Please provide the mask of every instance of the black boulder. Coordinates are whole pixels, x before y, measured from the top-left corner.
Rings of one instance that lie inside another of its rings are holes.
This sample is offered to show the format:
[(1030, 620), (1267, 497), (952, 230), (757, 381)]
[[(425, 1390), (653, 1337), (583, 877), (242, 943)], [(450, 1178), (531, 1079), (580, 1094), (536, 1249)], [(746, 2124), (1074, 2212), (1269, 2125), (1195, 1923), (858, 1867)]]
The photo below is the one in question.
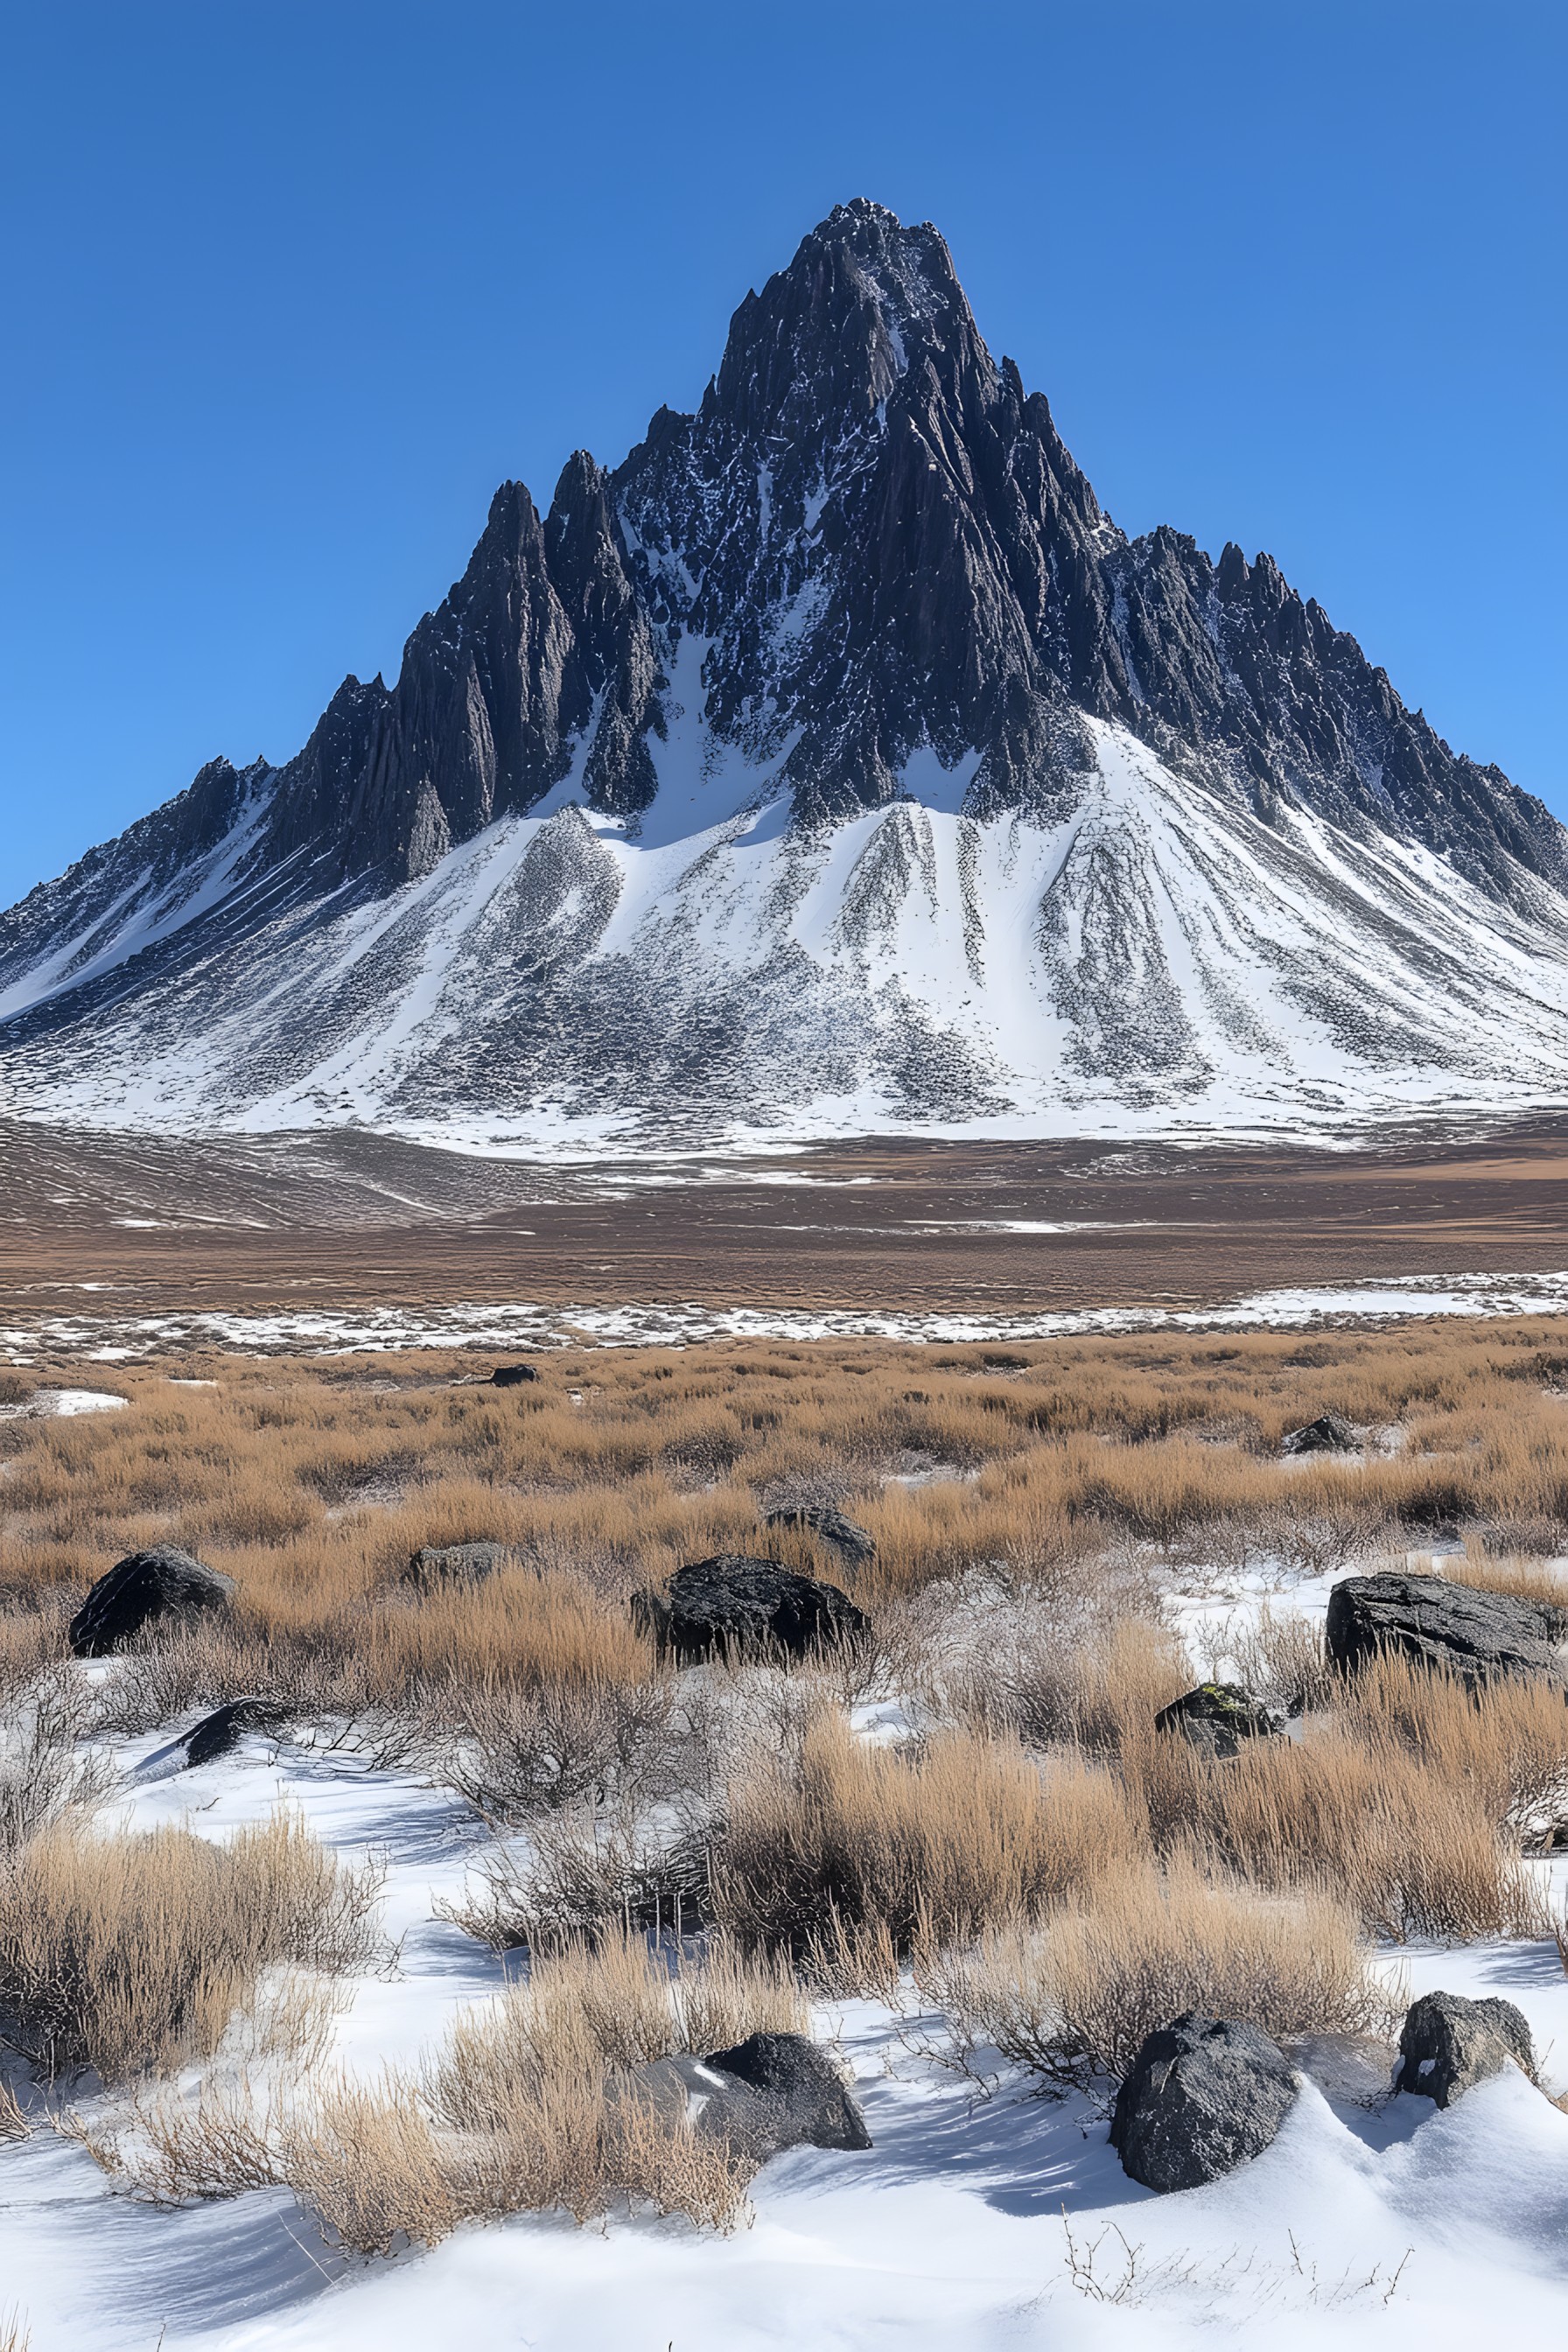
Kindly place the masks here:
[(88, 1658), (109, 1654), (145, 1628), (159, 1624), (190, 1622), (204, 1615), (229, 1609), (236, 1591), (234, 1580), (176, 1547), (162, 1546), (128, 1555), (93, 1585), (68, 1628), (68, 1639), (73, 1654)]
[(873, 2146), (860, 2110), (829, 2056), (810, 2039), (792, 2032), (754, 2032), (739, 2045), (710, 2055), (703, 2063), (726, 2077), (745, 2084), (763, 2105), (776, 2147), (802, 2145), (858, 2152)]
[(247, 1696), (225, 1704), (203, 1719), (184, 1739), (188, 1768), (195, 1768), (216, 1759), (231, 1750), (242, 1733), (252, 1730), (272, 1732), (282, 1730), (288, 1720), (287, 1711), (276, 1703)]
[(1529, 2023), (1516, 2005), (1497, 1997), (1472, 2000), (1441, 1990), (1420, 1997), (1407, 2011), (1400, 2039), (1400, 2062), (1394, 2083), (1394, 2090), (1430, 2096), (1439, 2107), (1446, 2108), (1465, 2092), (1516, 2063), (1528, 2074), (1534, 2074), (1535, 2058)]
[(869, 1533), (832, 1507), (809, 1506), (774, 1509), (766, 1515), (765, 1524), (770, 1528), (799, 1528), (814, 1533), (835, 1549), (849, 1565), (858, 1568), (874, 1563), (878, 1556), (876, 1542)]
[(799, 1657), (866, 1631), (869, 1619), (837, 1586), (789, 1570), (776, 1562), (727, 1553), (682, 1567), (670, 1580), (665, 1594), (647, 1591), (633, 1596), (634, 1620), (682, 1659), (697, 1659), (730, 1650), (745, 1653), (776, 1649)]
[(1289, 1458), (1326, 1451), (1360, 1451), (1361, 1441), (1354, 1428), (1336, 1413), (1327, 1412), (1310, 1423), (1288, 1433), (1281, 1442), (1281, 1453)]
[(1275, 2139), (1297, 2096), (1298, 2079), (1280, 2049), (1256, 2027), (1237, 2021), (1216, 2021), (1191, 2011), (1147, 2037), (1116, 2096), (1110, 2136), (1129, 2177), (1160, 2192), (1194, 2188), (1226, 2175), (1263, 2152)]
[(1564, 1660), (1555, 1645), (1563, 1637), (1563, 1616), (1552, 1607), (1434, 1577), (1394, 1574), (1352, 1577), (1336, 1583), (1330, 1592), (1325, 1632), (1330, 1662), (1351, 1672), (1385, 1653), (1401, 1654), (1428, 1667), (1442, 1668), (1474, 1685), (1501, 1675), (1530, 1673), (1563, 1676)]
[(1280, 1724), (1268, 1709), (1237, 1685), (1212, 1682), (1197, 1686), (1162, 1709), (1154, 1717), (1156, 1730), (1184, 1738), (1198, 1752), (1221, 1760), (1236, 1757), (1246, 1740), (1280, 1737)]

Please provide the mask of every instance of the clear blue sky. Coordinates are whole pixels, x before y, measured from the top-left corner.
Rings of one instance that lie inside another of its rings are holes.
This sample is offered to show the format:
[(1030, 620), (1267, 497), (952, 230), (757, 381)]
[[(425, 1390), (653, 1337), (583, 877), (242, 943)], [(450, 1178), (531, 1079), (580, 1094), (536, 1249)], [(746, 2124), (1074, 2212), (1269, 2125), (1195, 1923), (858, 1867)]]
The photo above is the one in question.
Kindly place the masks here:
[(543, 502), (574, 446), (618, 460), (659, 402), (693, 405), (718, 360), (729, 312), (836, 201), (863, 193), (944, 229), (987, 339), (1050, 397), (1066, 436), (1119, 522), (1270, 550), (1457, 746), (1500, 763), (1564, 814), (1563, 119), (1568, 13), (1560, 0), (792, 0), (785, 5), (290, 0), (51, 4), (12, 11), (0, 90), (6, 257), (0, 677), (0, 905), (178, 789), (211, 754), (289, 756), (344, 672), (395, 674), (403, 636), (461, 569), (497, 481), (520, 475)]

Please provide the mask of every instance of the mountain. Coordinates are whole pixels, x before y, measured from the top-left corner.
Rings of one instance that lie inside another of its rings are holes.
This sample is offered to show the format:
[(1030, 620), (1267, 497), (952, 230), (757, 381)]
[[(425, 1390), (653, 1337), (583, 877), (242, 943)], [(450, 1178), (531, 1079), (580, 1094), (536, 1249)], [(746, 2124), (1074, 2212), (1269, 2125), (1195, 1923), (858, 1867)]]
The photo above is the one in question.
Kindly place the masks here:
[(1291, 1126), (1420, 1108), (1559, 1100), (1568, 1089), (1568, 836), (1538, 802), (1449, 748), (1268, 556), (1209, 555), (1172, 529), (1130, 541), (1100, 509), (1038, 394), (985, 348), (938, 232), (862, 200), (837, 208), (734, 314), (722, 360), (694, 415), (662, 410), (617, 470), (574, 455), (543, 516), (521, 483), (501, 486), (465, 575), (409, 637), (396, 684), (347, 678), (302, 751), (283, 767), (210, 762), (183, 793), (0, 917), (0, 1110), (104, 1125), (285, 1128), (346, 1122), (459, 1139), (581, 1145), (976, 1125), (1009, 1132)]

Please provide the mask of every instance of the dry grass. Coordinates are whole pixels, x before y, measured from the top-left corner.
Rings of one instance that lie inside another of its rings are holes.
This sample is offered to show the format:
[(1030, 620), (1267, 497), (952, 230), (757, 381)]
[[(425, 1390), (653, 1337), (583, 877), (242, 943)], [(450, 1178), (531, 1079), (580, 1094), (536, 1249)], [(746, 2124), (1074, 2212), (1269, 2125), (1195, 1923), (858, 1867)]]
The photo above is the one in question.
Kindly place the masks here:
[(522, 1853), (503, 1843), (490, 1849), (459, 1902), (437, 1902), (437, 1913), (500, 1952), (524, 1948), (534, 1953), (552, 1953), (578, 1941), (596, 1943), (607, 1935), (637, 1931), (680, 1937), (710, 1919), (713, 1829), (710, 1817), (647, 1820), (635, 1805), (606, 1811), (590, 1807), (535, 1822)]
[(1330, 1886), (1370, 1928), (1397, 1938), (1417, 1934), (1446, 1939), (1549, 1933), (1539, 1894), (1521, 1861), (1521, 1843), (1547, 1843), (1568, 1820), (1568, 1717), (1560, 1691), (1528, 1682), (1500, 1684), (1478, 1697), (1446, 1677), (1390, 1657), (1334, 1692), (1330, 1708), (1308, 1721), (1301, 1742), (1250, 1742), (1237, 1759), (1218, 1766), (1180, 1742), (1145, 1730), (1126, 1744), (1121, 1759), (1129, 1787), (1144, 1806), (1156, 1843), (1171, 1846), (1195, 1840), (1263, 1886)]
[(710, 1937), (700, 1953), (670, 1963), (641, 1936), (622, 1934), (591, 1946), (581, 1942), (536, 1959), (525, 1982), (511, 1986), (496, 2005), (459, 2019), (426, 2080), (432, 2109), (442, 2121), (459, 2131), (501, 2131), (517, 2113), (564, 2076), (638, 2066), (681, 2051), (700, 2055), (733, 2045), (754, 2031), (809, 2032), (810, 2014), (790, 1969), (779, 1959), (747, 1958), (724, 1936)]
[[(1314, 1338), (1061, 1341), (1019, 1348), (1001, 1369), (983, 1350), (814, 1344), (616, 1351), (552, 1359), (539, 1385), (511, 1391), (452, 1383), (471, 1359), (386, 1360), (372, 1379), (325, 1362), (215, 1360), (216, 1390), (176, 1389), (152, 1367), (116, 1372), (132, 1402), (124, 1413), (1, 1423), (0, 1589), (21, 1601), (82, 1587), (128, 1549), (155, 1539), (181, 1541), (238, 1577), (246, 1654), (287, 1675), (301, 1648), (382, 1686), (480, 1670), (526, 1687), (559, 1672), (614, 1681), (647, 1676), (650, 1662), (624, 1621), (626, 1592), (716, 1549), (765, 1548), (758, 1503), (806, 1491), (843, 1501), (879, 1540), (881, 1559), (857, 1585), (872, 1605), (983, 1567), (1050, 1589), (1078, 1583), (1117, 1543), (1237, 1558), (1262, 1546), (1318, 1569), (1364, 1552), (1383, 1529), (1417, 1546), (1422, 1529), (1455, 1517), (1484, 1523), (1519, 1549), (1550, 1551), (1568, 1522), (1568, 1406), (1551, 1388), (1550, 1327), (1522, 1323)], [(423, 1544), (482, 1538), (516, 1546), (522, 1564), (480, 1593), (446, 1593), (412, 1607), (394, 1597), (408, 1556)], [(1373, 1429), (1400, 1426), (1399, 1450), (1287, 1464), (1276, 1453), (1282, 1430), (1329, 1408)], [(795, 1530), (778, 1539), (780, 1555), (839, 1572), (812, 1536)], [(914, 1489), (885, 1483), (891, 1473), (927, 1465), (950, 1474)]]
[(1568, 1613), (1568, 1573), (1561, 1564), (1544, 1559), (1505, 1555), (1494, 1557), (1487, 1550), (1483, 1538), (1471, 1537), (1464, 1556), (1446, 1558), (1442, 1571), (1452, 1580), (1552, 1607)]
[(28, 2352), (33, 2340), (23, 2314), (14, 2307), (9, 2313), (0, 2313), (0, 2352)]
[(289, 2186), (334, 2241), (363, 2252), (384, 2252), (404, 2241), (435, 2244), (463, 2221), (523, 2211), (563, 2210), (580, 2224), (614, 2208), (683, 2215), (702, 2226), (725, 2228), (734, 2220), (757, 2160), (754, 2152), (696, 2137), (686, 2119), (641, 2086), (635, 2070), (673, 2052), (705, 2053), (762, 2030), (808, 2031), (810, 2017), (790, 1974), (778, 1963), (752, 1963), (721, 1939), (670, 1966), (641, 1938), (626, 1937), (544, 1958), (493, 2006), (461, 2016), (419, 2079), (390, 2069), (370, 2083), (341, 2075), (291, 2087), (260, 2108), (249, 2094), (205, 2086), (189, 2097), (165, 2091), (139, 2102), (117, 2127), (97, 2127), (77, 2117), (70, 2127), (124, 2189), (169, 2204), (267, 2185)]
[(850, 1929), (880, 1925), (900, 1949), (930, 1937), (964, 1939), (1000, 1916), (1037, 1913), (1074, 1886), (1132, 1858), (1139, 1847), (1139, 1822), (1114, 1777), (1066, 1758), (1042, 1769), (1014, 1743), (958, 1733), (937, 1738), (918, 1757), (854, 1740), (841, 1720), (825, 1717), (809, 1725), (796, 1755), (755, 1771), (731, 1792), (727, 1834), (715, 1863), (713, 1897), (717, 1916), (750, 1947), (804, 1951), (837, 1920)]
[[(139, 1645), (95, 1690), (98, 1728), (139, 1731), (253, 1691), (379, 1756), (437, 1773), (492, 1821), (527, 1824), (526, 1867), (502, 1848), (460, 1916), (475, 1934), (542, 1952), (700, 1919), (841, 1981), (882, 1981), (909, 1951), (1048, 1922), (1109, 1877), (1166, 1859), (1282, 1902), (1334, 1901), (1368, 1931), (1452, 1937), (1543, 1932), (1521, 1853), (1568, 1836), (1568, 1713), (1523, 1685), (1471, 1697), (1393, 1664), (1340, 1686), (1300, 1619), (1264, 1615), (1239, 1642), (1239, 1670), (1260, 1695), (1306, 1717), (1304, 1738), (1215, 1767), (1151, 1727), (1193, 1673), (1158, 1614), (1159, 1570), (1173, 1562), (1237, 1568), (1265, 1552), (1313, 1571), (1411, 1549), (1442, 1519), (1487, 1531), (1447, 1572), (1532, 1597), (1563, 1597), (1543, 1555), (1568, 1538), (1568, 1404), (1557, 1391), (1550, 1327), (1522, 1323), (1313, 1337), (1049, 1342), (995, 1352), (828, 1343), (562, 1355), (531, 1388), (499, 1392), (466, 1381), (472, 1360), (212, 1361), (215, 1390), (177, 1389), (152, 1367), (116, 1372), (131, 1405), (118, 1415), (0, 1422), (0, 1706), (9, 1727), (0, 1759), (1, 1937), (43, 2063), (132, 2072), (207, 2046), (285, 1950), (236, 1926), (198, 1949), (153, 1884), (190, 1884), (217, 1917), (247, 1911), (214, 1848), (189, 1840), (130, 1863), (71, 1826), (80, 1704), (55, 1672), (69, 1602), (123, 1550), (154, 1540), (182, 1541), (238, 1580), (234, 1620)], [(717, 1549), (768, 1551), (847, 1581), (874, 1612), (875, 1643), (842, 1673), (753, 1667), (676, 1677), (633, 1628), (626, 1604), (635, 1588)], [(763, 1508), (799, 1498), (836, 1500), (871, 1532), (879, 1559), (853, 1580), (808, 1531), (765, 1532)], [(415, 1594), (402, 1580), (414, 1549), (479, 1538), (510, 1546), (513, 1561), (483, 1585)], [(1360, 1458), (1279, 1460), (1280, 1432), (1331, 1409), (1375, 1434)], [(851, 1739), (843, 1705), (871, 1687), (905, 1699), (923, 1738), (899, 1749)], [(160, 1962), (125, 1967), (155, 1991), (90, 2006), (71, 1971), (100, 1968), (133, 1931)], [(343, 2106), (321, 2147), (416, 2129), (403, 2090), (387, 2108)]]
[(57, 1663), (25, 1685), (11, 1692), (0, 1718), (0, 1864), (52, 1822), (105, 1794), (109, 1777), (106, 1766), (81, 1754), (78, 1745), (91, 1715), (83, 1691)]
[[(7, 1858), (0, 1871), (0, 2028), (10, 2044), (51, 2078), (85, 2066), (110, 2083), (212, 2055), (237, 2012), (258, 2002), (267, 1972), (292, 1965), (331, 1973), (363, 1966), (374, 1949), (375, 1874), (339, 1865), (292, 1816), (279, 1815), (219, 1845), (174, 1828), (137, 1834), (97, 1834), (76, 1821), (55, 1823)], [(286, 2000), (272, 2011), (280, 2032), (297, 2032), (300, 2011)]]
[(1200, 1867), (1189, 1855), (1176, 1854), (1163, 1872), (1149, 1862), (1068, 1898), (1044, 1925), (1018, 1917), (996, 1923), (973, 1948), (923, 1956), (916, 1964), (921, 1993), (945, 2011), (961, 2049), (984, 2043), (1055, 2085), (1087, 2087), (1097, 2079), (1123, 2075), (1146, 2035), (1188, 2010), (1253, 2022), (1274, 2037), (1307, 2032), (1388, 2033), (1394, 2023), (1387, 1995), (1369, 1973), (1367, 1950), (1352, 1915), (1320, 1891), (1275, 1899)]

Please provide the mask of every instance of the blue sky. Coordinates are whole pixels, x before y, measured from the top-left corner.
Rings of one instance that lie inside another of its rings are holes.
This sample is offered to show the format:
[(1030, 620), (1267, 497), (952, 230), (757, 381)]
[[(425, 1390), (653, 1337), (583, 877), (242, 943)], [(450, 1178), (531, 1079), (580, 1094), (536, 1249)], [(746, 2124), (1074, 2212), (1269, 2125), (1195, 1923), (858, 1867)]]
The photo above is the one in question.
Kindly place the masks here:
[(1559, 153), (1568, 18), (1560, 0), (1079, 0), (652, 5), (253, 0), (101, 6), (55, 0), (10, 16), (0, 109), (9, 359), (1, 375), (0, 904), (181, 788), (207, 756), (289, 756), (344, 672), (395, 674), (404, 635), (461, 569), (497, 481), (520, 475), (543, 501), (574, 446), (616, 461), (661, 401), (691, 406), (718, 360), (730, 310), (838, 199), (863, 193), (944, 229), (985, 335), (1050, 397), (1064, 433), (1119, 522), (1270, 550), (1457, 746), (1499, 763), (1568, 816), (1563, 740), (1564, 185)]

